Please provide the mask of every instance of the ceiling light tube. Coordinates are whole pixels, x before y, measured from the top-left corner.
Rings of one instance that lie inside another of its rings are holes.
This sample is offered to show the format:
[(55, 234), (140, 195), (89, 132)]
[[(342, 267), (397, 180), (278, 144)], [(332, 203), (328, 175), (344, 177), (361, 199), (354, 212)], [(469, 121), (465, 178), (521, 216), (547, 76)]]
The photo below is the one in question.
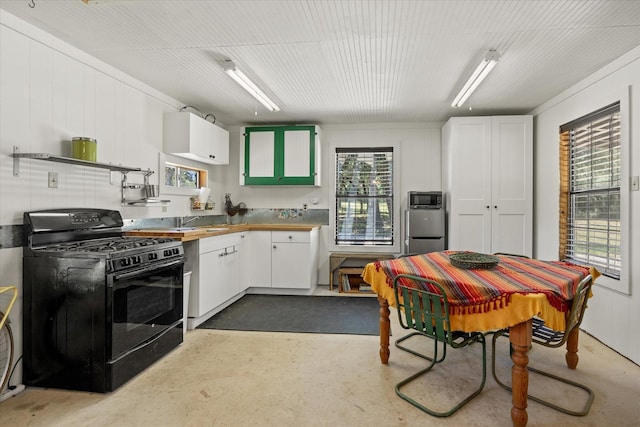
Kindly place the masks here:
[(500, 58), (498, 52), (494, 50), (490, 50), (483, 60), (481, 62), (456, 96), (451, 106), (455, 108), (461, 107), (495, 66)]
[(224, 68), (225, 72), (241, 86), (257, 100), (265, 106), (269, 111), (280, 111), (279, 107), (272, 101), (243, 73), (235, 66), (232, 61), (228, 61)]

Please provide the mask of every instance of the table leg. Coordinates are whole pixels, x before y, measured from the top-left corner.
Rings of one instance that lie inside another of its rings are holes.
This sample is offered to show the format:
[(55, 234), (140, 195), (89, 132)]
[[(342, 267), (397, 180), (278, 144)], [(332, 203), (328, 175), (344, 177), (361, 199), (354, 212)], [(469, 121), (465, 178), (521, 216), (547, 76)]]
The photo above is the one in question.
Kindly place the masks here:
[(532, 333), (532, 321), (528, 320), (509, 328), (509, 335), (512, 348), (512, 359), (513, 363), (512, 372), (512, 405), (511, 416), (514, 427), (522, 427), (526, 426), (528, 420), (527, 407), (528, 385), (528, 356), (527, 354), (531, 345)]
[(569, 333), (566, 346), (567, 350), (565, 357), (567, 365), (571, 369), (576, 369), (578, 362), (579, 358), (577, 353), (578, 351), (578, 347), (579, 329), (576, 327)]
[(389, 356), (390, 352), (389, 347), (390, 317), (390, 312), (388, 302), (384, 297), (378, 295), (377, 297), (380, 307), (379, 313), (380, 317), (379, 324), (380, 322), (380, 347), (379, 351), (381, 363), (384, 364), (388, 364)]

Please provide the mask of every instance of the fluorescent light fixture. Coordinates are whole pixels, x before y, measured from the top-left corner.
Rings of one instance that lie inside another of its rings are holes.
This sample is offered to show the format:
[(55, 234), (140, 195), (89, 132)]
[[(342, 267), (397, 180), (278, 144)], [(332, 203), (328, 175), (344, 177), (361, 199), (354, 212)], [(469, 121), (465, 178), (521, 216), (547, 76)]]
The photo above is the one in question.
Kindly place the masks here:
[(486, 77), (494, 67), (500, 58), (500, 56), (498, 52), (494, 50), (490, 50), (483, 60), (478, 66), (459, 92), (456, 96), (451, 106), (455, 108), (461, 107), (469, 97)]
[(224, 68), (225, 72), (256, 99), (266, 107), (269, 111), (280, 111), (279, 107), (264, 94), (244, 73), (238, 69), (232, 61), (228, 60), (224, 62)]

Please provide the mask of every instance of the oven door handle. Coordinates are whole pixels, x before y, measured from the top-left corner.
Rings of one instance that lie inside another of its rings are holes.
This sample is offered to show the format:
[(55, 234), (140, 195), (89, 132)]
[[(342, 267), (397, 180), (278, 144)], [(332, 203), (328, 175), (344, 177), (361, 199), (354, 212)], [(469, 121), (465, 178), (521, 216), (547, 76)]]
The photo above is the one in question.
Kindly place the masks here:
[(127, 272), (120, 274), (115, 274), (113, 277), (115, 281), (126, 279), (143, 275), (147, 274), (149, 272), (167, 268), (168, 267), (172, 267), (180, 264), (184, 264), (184, 260), (182, 257), (181, 259), (168, 262), (164, 263), (156, 263), (152, 265), (138, 269), (134, 271)]

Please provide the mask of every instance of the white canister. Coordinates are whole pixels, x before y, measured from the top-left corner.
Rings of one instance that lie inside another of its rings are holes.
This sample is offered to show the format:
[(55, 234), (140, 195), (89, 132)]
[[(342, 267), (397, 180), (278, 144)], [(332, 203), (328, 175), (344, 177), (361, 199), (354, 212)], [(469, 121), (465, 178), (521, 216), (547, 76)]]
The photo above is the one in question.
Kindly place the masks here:
[(202, 187), (199, 189), (199, 193), (198, 195), (201, 206), (205, 206), (209, 197), (209, 196), (211, 189), (206, 187)]

